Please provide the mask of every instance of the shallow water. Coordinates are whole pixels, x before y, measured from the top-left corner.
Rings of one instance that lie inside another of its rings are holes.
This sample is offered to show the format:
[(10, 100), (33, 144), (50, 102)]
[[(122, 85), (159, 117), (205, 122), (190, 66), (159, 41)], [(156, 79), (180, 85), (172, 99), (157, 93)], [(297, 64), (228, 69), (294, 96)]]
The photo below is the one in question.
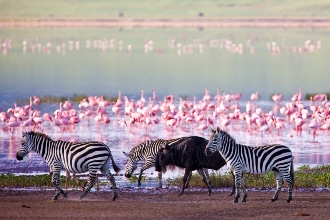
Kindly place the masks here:
[[(162, 122), (156, 125), (150, 125), (147, 132), (143, 125), (136, 125), (132, 127), (121, 127), (118, 121), (128, 116), (119, 116), (114, 114), (108, 107), (111, 122), (107, 124), (96, 123), (93, 119), (89, 120), (83, 120), (79, 123), (75, 125), (75, 129), (62, 132), (61, 128), (57, 127), (47, 122), (43, 122), (43, 132), (47, 134), (56, 141), (58, 139), (70, 141), (84, 141), (95, 140), (103, 142), (109, 145), (116, 162), (121, 169), (116, 179), (120, 186), (136, 186), (136, 184), (126, 179), (123, 175), (125, 171), (125, 157), (121, 151), (129, 152), (131, 148), (148, 139), (155, 139), (160, 138), (167, 139), (184, 136), (197, 135), (209, 138), (209, 134), (207, 130), (203, 131), (192, 129), (188, 131), (183, 129), (178, 126), (171, 130)], [(271, 133), (262, 133), (258, 131), (246, 132), (244, 124), (241, 122), (230, 124), (227, 129), (232, 135), (238, 143), (255, 146), (276, 143), (287, 145), (292, 151), (294, 155), (294, 165), (296, 168), (303, 165), (308, 165), (313, 166), (327, 164), (330, 162), (330, 140), (328, 131), (319, 131), (315, 141), (306, 126), (301, 137), (296, 135), (288, 136), (289, 133), (294, 134), (294, 125), (287, 124), (285, 129), (279, 134), (275, 131)], [(12, 133), (0, 130), (0, 172), (5, 173), (28, 174), (48, 173), (49, 169), (43, 158), (36, 153), (32, 152), (21, 161), (17, 161), (15, 156), (16, 152), (20, 146), (21, 138), (21, 131), (26, 130), (19, 128)], [(157, 184), (157, 174), (152, 167), (143, 173), (147, 180), (141, 184), (143, 187), (154, 186)], [(163, 182), (166, 186), (166, 178), (170, 178), (183, 175), (183, 169), (176, 169), (176, 170), (165, 173)], [(255, 104), (267, 111), (274, 109), (274, 103), (262, 101)], [(45, 105), (40, 107), (44, 111), (51, 111), (53, 105)], [(240, 105), (243, 110), (246, 102), (241, 101)], [(227, 172), (226, 166), (220, 169), (220, 172)], [(138, 174), (139, 168), (133, 173)]]

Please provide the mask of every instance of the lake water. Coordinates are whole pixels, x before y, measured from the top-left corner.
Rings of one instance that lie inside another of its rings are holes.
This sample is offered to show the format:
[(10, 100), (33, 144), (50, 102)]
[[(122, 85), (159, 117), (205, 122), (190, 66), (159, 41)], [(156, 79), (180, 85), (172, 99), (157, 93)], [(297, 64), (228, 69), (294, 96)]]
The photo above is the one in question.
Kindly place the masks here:
[[(266, 111), (275, 110), (278, 116), (285, 118), (277, 111), (280, 107), (270, 100), (271, 94), (278, 93), (285, 95), (281, 106), (290, 101), (292, 95), (302, 88), (303, 94), (329, 92), (329, 83), (330, 31), (318, 29), (152, 29), (51, 29), (36, 29), (5, 28), (0, 30), (2, 56), (0, 56), (0, 111), (7, 111), (16, 101), (20, 105), (28, 104), (29, 96), (60, 96), (68, 98), (77, 95), (117, 97), (119, 91), (130, 99), (139, 100), (140, 90), (144, 90), (147, 101), (155, 90), (161, 102), (166, 95), (174, 95), (177, 107), (179, 102), (179, 97), (201, 100), (204, 94), (204, 89), (208, 88), (213, 98), (219, 90), (221, 94), (242, 93), (242, 98), (239, 102), (239, 107), (243, 113), (251, 94), (255, 92), (259, 92), (259, 100), (254, 104)], [(74, 141), (98, 140), (109, 144), (116, 160), (122, 169), (121, 174), (125, 171), (125, 159), (121, 151), (128, 151), (134, 146), (146, 139), (169, 138), (192, 135), (209, 136), (207, 131), (181, 129), (177, 127), (172, 130), (167, 128), (165, 123), (150, 126), (148, 134), (142, 126), (130, 128), (121, 127), (119, 122), (124, 116), (115, 115), (108, 106), (111, 123), (100, 125), (93, 120), (80, 122), (73, 131), (62, 133), (60, 129), (51, 124), (43, 123), (43, 131), (53, 138)], [(330, 160), (330, 144), (329, 131), (320, 131), (314, 141), (306, 122), (301, 138), (295, 135), (293, 124), (288, 123), (281, 133), (262, 134), (257, 131), (247, 134), (243, 122), (228, 125), (228, 131), (236, 138), (237, 142), (252, 145), (258, 145), (272, 143), (281, 143), (290, 147), (294, 154), (294, 166), (328, 164)], [(21, 162), (16, 161), (15, 154), (20, 144), (21, 130), (17, 130), (13, 135), (1, 129), (0, 134), (0, 172), (31, 173), (39, 172), (46, 173), (48, 169), (43, 159), (33, 153)], [(59, 108), (59, 103), (47, 103), (38, 107), (42, 113), (52, 113)], [(156, 176), (155, 172), (151, 169), (146, 172), (146, 176)], [(122, 183), (127, 183), (124, 177), (118, 177)], [(304, 102), (304, 106), (309, 106), (309, 102)]]

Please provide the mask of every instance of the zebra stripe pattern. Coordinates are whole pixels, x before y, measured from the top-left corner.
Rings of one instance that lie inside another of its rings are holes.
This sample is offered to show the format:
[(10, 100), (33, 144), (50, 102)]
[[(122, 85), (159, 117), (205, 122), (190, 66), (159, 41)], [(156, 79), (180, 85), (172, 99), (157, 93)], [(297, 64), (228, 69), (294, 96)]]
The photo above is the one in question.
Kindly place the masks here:
[(288, 183), (288, 195), (287, 202), (289, 203), (292, 199), (292, 192), (294, 181), (293, 159), (293, 155), (291, 151), (288, 147), (281, 145), (270, 145), (253, 147), (235, 143), (235, 139), (230, 136), (227, 132), (223, 131), (218, 127), (215, 131), (211, 128), (212, 135), (205, 150), (206, 156), (218, 150), (222, 156), (226, 161), (228, 167), (233, 172), (235, 177), (236, 195), (234, 202), (237, 203), (240, 196), (239, 188), (242, 187), (244, 195), (242, 202), (246, 202), (247, 193), (244, 186), (243, 173), (254, 174), (262, 174), (267, 173), (272, 170), (275, 172), (277, 186), (275, 194), (271, 201), (276, 201), (282, 188), (284, 182), (283, 179)]
[[(132, 148), (129, 153), (123, 152), (123, 154), (127, 157), (126, 166), (125, 177), (130, 178), (132, 174), (137, 168), (137, 163), (140, 161), (145, 161), (145, 162), (141, 168), (138, 179), (138, 184), (139, 188), (141, 186), (141, 182), (143, 171), (155, 166), (155, 160), (158, 150), (163, 147), (166, 141), (167, 141), (170, 146), (175, 143), (179, 143), (185, 140), (187, 138), (183, 137), (181, 138), (172, 139), (168, 140), (159, 139), (152, 141), (154, 140), (148, 140)], [(161, 188), (162, 186), (162, 172), (158, 172), (158, 182), (159, 180), (158, 187)]]
[(52, 140), (49, 136), (39, 132), (29, 131), (31, 132), (23, 132), (23, 138), (21, 146), (16, 155), (17, 160), (22, 160), (29, 152), (34, 151), (45, 159), (52, 172), (52, 183), (57, 191), (58, 191), (52, 199), (57, 200), (60, 194), (67, 198), (67, 193), (60, 187), (60, 171), (64, 169), (72, 173), (80, 173), (89, 172), (89, 176), (87, 186), (80, 198), (81, 199), (86, 196), (93, 186), (94, 186), (97, 175), (97, 171), (100, 170), (103, 175), (105, 175), (112, 185), (114, 191), (112, 200), (115, 200), (118, 194), (116, 184), (114, 177), (110, 172), (110, 159), (112, 162), (113, 169), (117, 172), (119, 172), (119, 168), (115, 163), (110, 150), (108, 146), (101, 142), (94, 141), (86, 142), (70, 142), (58, 140), (56, 141)]

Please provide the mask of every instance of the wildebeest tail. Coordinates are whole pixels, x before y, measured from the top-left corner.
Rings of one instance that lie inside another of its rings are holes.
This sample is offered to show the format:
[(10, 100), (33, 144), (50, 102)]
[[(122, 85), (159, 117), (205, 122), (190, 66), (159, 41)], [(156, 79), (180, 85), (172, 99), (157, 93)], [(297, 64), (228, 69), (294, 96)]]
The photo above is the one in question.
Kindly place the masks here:
[(158, 155), (156, 155), (155, 162), (155, 171), (159, 171), (158, 172), (162, 171), (161, 167), (159, 163), (159, 159)]

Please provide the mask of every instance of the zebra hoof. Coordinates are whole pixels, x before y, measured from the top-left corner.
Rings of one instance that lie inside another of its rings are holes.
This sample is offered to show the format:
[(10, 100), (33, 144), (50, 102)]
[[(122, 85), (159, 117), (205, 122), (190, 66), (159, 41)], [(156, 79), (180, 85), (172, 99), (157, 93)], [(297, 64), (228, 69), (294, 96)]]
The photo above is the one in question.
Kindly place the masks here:
[(238, 199), (234, 199), (234, 203), (238, 203)]
[(113, 194), (112, 201), (115, 201), (118, 196), (118, 192), (114, 192)]
[(287, 200), (287, 203), (290, 203), (291, 200)]
[(275, 199), (271, 199), (271, 202), (275, 202), (277, 200)]
[(66, 192), (63, 193), (64, 198), (68, 198), (68, 193)]

